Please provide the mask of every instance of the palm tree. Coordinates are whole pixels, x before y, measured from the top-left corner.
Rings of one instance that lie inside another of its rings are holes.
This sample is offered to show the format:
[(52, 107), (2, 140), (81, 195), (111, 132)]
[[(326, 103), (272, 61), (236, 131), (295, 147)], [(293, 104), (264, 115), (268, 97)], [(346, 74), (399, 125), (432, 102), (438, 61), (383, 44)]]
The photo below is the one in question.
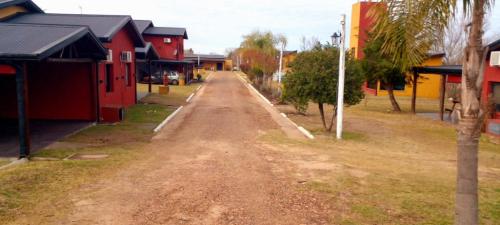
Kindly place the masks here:
[(438, 40), (438, 36), (445, 28), (450, 18), (454, 16), (455, 10), (461, 5), (466, 15), (470, 17), (467, 42), (464, 51), (462, 79), (461, 105), (459, 120), (459, 125), (457, 129), (457, 187), (456, 191), (455, 224), (460, 225), (478, 224), (478, 151), (480, 134), (480, 129), (483, 123), (485, 113), (482, 109), (481, 100), (481, 92), (483, 76), (482, 68), (487, 50), (483, 46), (482, 39), (485, 14), (495, 0), (417, 0), (381, 0), (386, 4), (381, 14), (377, 18), (378, 22), (376, 28), (377, 35), (384, 40), (383, 49), (384, 54), (391, 55), (394, 63), (407, 70), (418, 65), (422, 62), (434, 41)]

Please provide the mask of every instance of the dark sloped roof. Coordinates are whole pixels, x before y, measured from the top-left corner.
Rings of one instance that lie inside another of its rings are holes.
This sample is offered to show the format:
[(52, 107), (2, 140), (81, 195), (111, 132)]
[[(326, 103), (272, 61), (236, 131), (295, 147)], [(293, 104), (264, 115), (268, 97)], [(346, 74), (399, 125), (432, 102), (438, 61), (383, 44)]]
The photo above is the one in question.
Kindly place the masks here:
[(430, 52), (426, 54), (428, 55), (426, 56), (431, 57), (443, 57), (447, 55), (443, 52)]
[(61, 50), (69, 45), (73, 44), (81, 40), (85, 45), (83, 53), (88, 53), (88, 57), (93, 57), (99, 59), (105, 59), (107, 52), (95, 35), (87, 27), (77, 26), (45, 25), (23, 24), (14, 24), (0, 23), (0, 55), (0, 59), (9, 60), (42, 60)]
[(146, 46), (142, 48), (135, 48), (136, 56), (136, 58), (145, 60), (146, 59), (150, 59), (155, 60), (160, 59), (159, 53), (158, 53), (154, 47), (150, 42), (146, 42)]
[(144, 47), (144, 41), (141, 35), (138, 31), (130, 16), (122, 15), (100, 15), (78, 14), (23, 14), (5, 21), (9, 23), (36, 24), (59, 25), (76, 25), (87, 26), (104, 42), (110, 42), (116, 33), (124, 27), (128, 25), (134, 30), (133, 38), (137, 47)]
[(3, 8), (9, 7), (10, 6), (14, 6), (16, 5), (25, 7), (25, 8), (31, 12), (39, 13), (43, 13), (43, 10), (30, 0), (0, 0), (0, 9)]
[(225, 61), (226, 57), (224, 55), (206, 54), (185, 54), (185, 58), (188, 59), (197, 60), (198, 58), (198, 57), (203, 61)]
[(165, 59), (161, 59), (159, 60), (155, 60), (152, 62), (163, 64), (172, 64), (176, 65), (183, 64), (194, 64), (194, 61), (192, 60), (187, 59), (181, 60), (171, 60)]
[(497, 40), (493, 42), (488, 45), (490, 50), (496, 50), (500, 49), (500, 39)]
[(296, 54), (299, 52), (296, 50), (292, 51), (283, 51), (283, 54), (286, 55)]
[(184, 39), (188, 39), (188, 37), (187, 32), (185, 28), (163, 27), (149, 27), (142, 33), (144, 34), (151, 35), (170, 36), (183, 36)]
[(134, 20), (135, 23), (138, 29), (138, 30), (141, 34), (144, 33), (145, 30), (150, 27), (154, 26), (151, 20)]
[(441, 66), (431, 66), (415, 67), (414, 70), (420, 73), (438, 74), (443, 75), (462, 75), (462, 66), (460, 65), (445, 65)]

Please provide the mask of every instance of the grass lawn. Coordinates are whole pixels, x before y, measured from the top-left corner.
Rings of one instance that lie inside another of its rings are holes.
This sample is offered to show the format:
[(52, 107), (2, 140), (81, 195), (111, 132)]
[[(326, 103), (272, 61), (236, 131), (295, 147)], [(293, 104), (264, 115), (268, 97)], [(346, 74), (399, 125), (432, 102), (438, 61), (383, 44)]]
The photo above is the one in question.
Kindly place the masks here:
[[(76, 153), (85, 154), (109, 154), (108, 158), (97, 160), (70, 160), (48, 161), (33, 161), (0, 171), (0, 220), (2, 224), (20, 224), (19, 219), (27, 221), (31, 224), (48, 223), (57, 223), (50, 218), (65, 214), (73, 202), (71, 202), (71, 191), (77, 189), (83, 185), (111, 176), (129, 163), (140, 160), (148, 155), (144, 148), (153, 136), (152, 130), (183, 102), (196, 86), (174, 87), (169, 96), (163, 96), (153, 94), (145, 98), (143, 103), (133, 106), (126, 111), (125, 121), (113, 125), (101, 124), (84, 130), (34, 154), (33, 157), (45, 157), (63, 159)], [(4, 162), (0, 161), (0, 166)]]
[[(274, 132), (263, 137), (263, 141), (281, 146), (280, 150), (294, 153), (291, 162), (298, 163), (299, 173), (307, 182), (305, 187), (330, 195), (334, 211), (332, 224), (453, 224), (456, 174), (456, 137), (454, 127), (449, 124), (405, 113), (391, 113), (388, 97), (378, 97), (368, 96), (367, 100), (356, 106), (347, 108), (345, 112), (345, 127), (344, 140), (338, 141), (334, 138), (334, 134), (323, 133), (316, 104), (311, 104), (306, 116), (296, 115), (292, 107), (283, 105), (277, 107), (298, 124), (310, 130), (316, 135), (317, 139), (312, 141), (292, 141)], [(480, 216), (482, 224), (500, 224), (500, 146), (483, 135), (481, 140), (479, 157), (480, 163), (479, 174), (480, 178)], [(421, 112), (438, 112), (438, 100), (420, 99), (417, 104), (417, 109)], [(398, 97), (403, 109), (407, 113), (410, 107), (410, 98)]]
[[(167, 105), (174, 106), (184, 105), (187, 97), (192, 93), (200, 86), (203, 85), (200, 83), (194, 83), (187, 86), (169, 85), (170, 93), (166, 96), (161, 96), (158, 94), (160, 85), (152, 85), (152, 94), (149, 95), (149, 98), (142, 100), (148, 103), (154, 103), (163, 104)], [(148, 92), (148, 84), (138, 84), (137, 89), (138, 92), (144, 92), (144, 93)]]
[(0, 167), (6, 165), (10, 163), (10, 161), (8, 160), (1, 160), (0, 158)]

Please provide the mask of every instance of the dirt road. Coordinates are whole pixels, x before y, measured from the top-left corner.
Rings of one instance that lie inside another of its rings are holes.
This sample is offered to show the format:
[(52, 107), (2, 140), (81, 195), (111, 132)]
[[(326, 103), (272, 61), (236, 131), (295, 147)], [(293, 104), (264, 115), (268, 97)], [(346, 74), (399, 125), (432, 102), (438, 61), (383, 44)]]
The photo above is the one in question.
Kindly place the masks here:
[(313, 192), (307, 191), (290, 172), (292, 167), (283, 160), (280, 151), (273, 151), (257, 140), (259, 136), (282, 128), (276, 121), (277, 117), (264, 108), (263, 103), (249, 91), (233, 72), (221, 72), (215, 74), (193, 100), (181, 113), (156, 136), (149, 147), (150, 157), (132, 165), (111, 179), (84, 188), (79, 195), (74, 197), (74, 208), (63, 224), (241, 224), (329, 224), (330, 209), (328, 202)]

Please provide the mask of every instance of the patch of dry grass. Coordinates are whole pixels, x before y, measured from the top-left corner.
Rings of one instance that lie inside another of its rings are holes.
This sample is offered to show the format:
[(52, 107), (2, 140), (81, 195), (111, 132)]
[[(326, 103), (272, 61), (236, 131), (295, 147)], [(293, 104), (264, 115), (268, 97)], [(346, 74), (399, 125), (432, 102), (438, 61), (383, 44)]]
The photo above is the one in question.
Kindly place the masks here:
[[(147, 103), (160, 104), (172, 106), (177, 107), (186, 104), (185, 99), (192, 93), (200, 86), (203, 85), (200, 83), (196, 83), (189, 85), (185, 86), (169, 85), (170, 90), (169, 94), (165, 96), (159, 95), (159, 85), (153, 85), (152, 92), (147, 98), (141, 100), (141, 102)], [(147, 84), (138, 84), (138, 92), (147, 92), (148, 88)]]
[(143, 100), (148, 103), (139, 104), (130, 108), (126, 112), (126, 120), (117, 124), (101, 124), (82, 131), (32, 155), (36, 157), (46, 157), (62, 159), (76, 153), (93, 154), (109, 154), (108, 158), (99, 160), (35, 161), (13, 167), (0, 171), (0, 224), (19, 224), (18, 219), (22, 218), (22, 221), (29, 221), (29, 224), (40, 224), (44, 223), (53, 224), (59, 222), (54, 219), (66, 214), (73, 203), (70, 198), (69, 193), (83, 185), (110, 177), (130, 162), (140, 160), (148, 155), (144, 149), (153, 135), (153, 128), (166, 118), (197, 86), (193, 85), (173, 88), (170, 96), (150, 95)]
[[(277, 133), (271, 133), (262, 140), (283, 147), (281, 149), (302, 158), (310, 164), (319, 163), (336, 165), (335, 167), (320, 169), (305, 169), (299, 167), (298, 174), (308, 181), (307, 187), (330, 196), (334, 209), (335, 224), (453, 224), (456, 169), (456, 139), (454, 127), (447, 123), (424, 118), (407, 113), (389, 113), (390, 105), (387, 97), (376, 97), (370, 96), (368, 102), (348, 108), (345, 113), (345, 127), (344, 140), (338, 141), (334, 139), (334, 135), (323, 132), (316, 105), (312, 104), (306, 116), (296, 115), (290, 106), (278, 106), (280, 110), (288, 114), (290, 118), (300, 125), (312, 130), (317, 137), (315, 141), (292, 141)], [(479, 173), (480, 179), (480, 215), (482, 224), (500, 224), (500, 146), (491, 142), (486, 138), (481, 138), (479, 159), (480, 163)], [(416, 103), (421, 112), (438, 112), (438, 100), (423, 99)], [(410, 98), (399, 98), (403, 109), (409, 112)], [(310, 157), (314, 155), (322, 157)]]

